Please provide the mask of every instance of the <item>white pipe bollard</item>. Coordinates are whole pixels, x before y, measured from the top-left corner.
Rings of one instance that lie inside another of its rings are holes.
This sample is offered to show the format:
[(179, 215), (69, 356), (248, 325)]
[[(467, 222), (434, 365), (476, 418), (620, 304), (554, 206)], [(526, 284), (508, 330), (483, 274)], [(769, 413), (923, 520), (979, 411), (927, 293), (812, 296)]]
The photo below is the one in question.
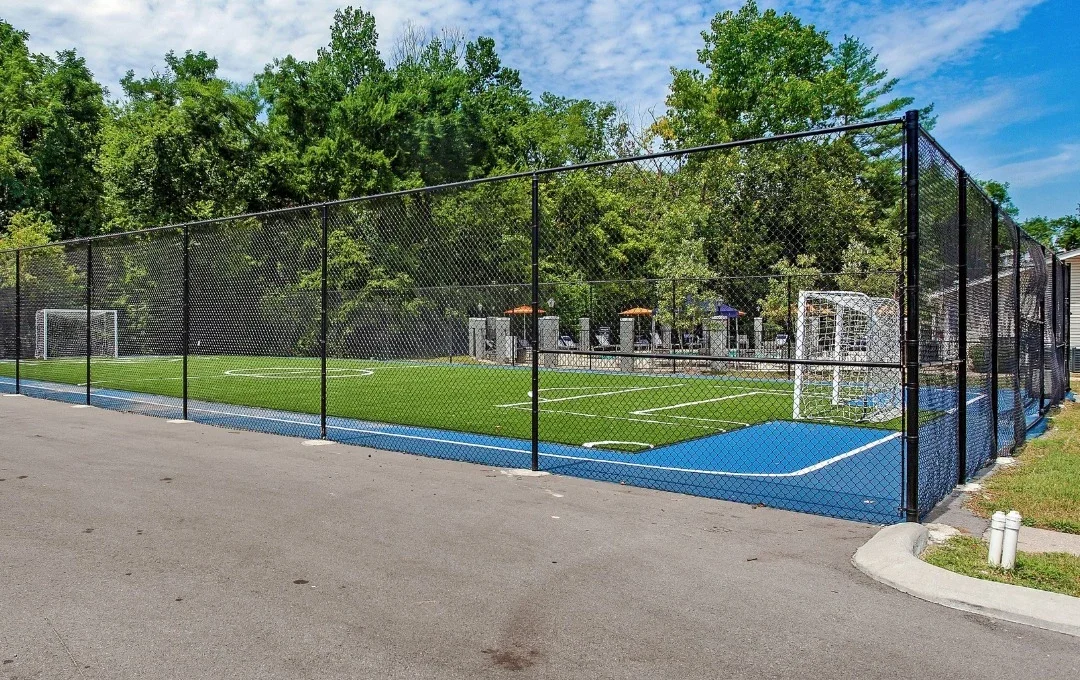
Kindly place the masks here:
[(1010, 570), (1015, 566), (1018, 537), (1022, 518), (1018, 511), (1013, 510), (1006, 515), (1003, 545), (1002, 549), (1001, 566), (1003, 569)]
[(1006, 516), (1004, 512), (1000, 511), (995, 511), (992, 516), (990, 526), (989, 546), (988, 563), (992, 566), (997, 567), (1001, 565), (1005, 524), (1006, 524)]

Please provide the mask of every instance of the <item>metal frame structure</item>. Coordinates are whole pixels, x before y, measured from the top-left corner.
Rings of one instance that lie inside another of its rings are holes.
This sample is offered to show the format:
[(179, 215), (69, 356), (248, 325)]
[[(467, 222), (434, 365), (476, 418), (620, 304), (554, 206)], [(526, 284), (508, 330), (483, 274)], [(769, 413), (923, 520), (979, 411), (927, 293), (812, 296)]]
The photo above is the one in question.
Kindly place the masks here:
[[(317, 204), (319, 227), (318, 337), (314, 342), (319, 358), (319, 432), (327, 438), (329, 334), (331, 309), (329, 276), (331, 208), (513, 180), (529, 180), (531, 209), (530, 298), (532, 339), (530, 395), (531, 427), (530, 457), (532, 470), (540, 470), (540, 375), (543, 356), (573, 355), (587, 358), (590, 368), (595, 357), (630, 361), (648, 359), (670, 361), (673, 374), (680, 356), (675, 354), (673, 338), (667, 352), (600, 351), (539, 346), (541, 302), (541, 179), (555, 174), (663, 159), (685, 159), (701, 153), (870, 130), (890, 125), (902, 130), (902, 169), (904, 220), (898, 279), (901, 322), (898, 362), (810, 360), (792, 356), (792, 275), (786, 281), (788, 301), (786, 357), (755, 356), (753, 364), (784, 366), (789, 373), (800, 365), (897, 369), (904, 403), (902, 417), (903, 469), (898, 480), (903, 507), (896, 508), (898, 517), (917, 522), (942, 495), (943, 483), (929, 490), (926, 471), (943, 465), (927, 438), (929, 424), (941, 429), (940, 406), (923, 406), (936, 379), (955, 374), (955, 407), (944, 412), (957, 423), (949, 437), (955, 437), (955, 471), (948, 483), (966, 482), (969, 460), (985, 460), (986, 454), (968, 451), (968, 435), (977, 411), (982, 414), (983, 407), (969, 408), (970, 340), (969, 288), (981, 284), (968, 278), (969, 238), (969, 208), (974, 200), (990, 207), (992, 241), (981, 245), (993, 254), (990, 261), (990, 316), (987, 426), (990, 430), (990, 458), (1021, 444), (1028, 425), (1021, 409), (1012, 404), (1013, 438), (1004, 446), (1000, 436), (1003, 412), (1000, 396), (1002, 339), (998, 328), (1004, 314), (1012, 313), (1014, 370), (1007, 378), (1019, 383), (1019, 363), (1023, 354), (1020, 281), (1021, 231), (920, 125), (919, 111), (908, 111), (904, 117), (623, 158), (617, 158)], [(191, 230), (234, 220), (283, 215), (306, 208), (288, 208), (26, 247), (15, 250), (15, 391), (20, 394), (25, 388), (21, 365), (22, 353), (23, 271), (28, 253), (41, 248), (85, 246), (86, 268), (87, 349), (85, 403), (92, 403), (90, 316), (94, 300), (95, 244), (120, 237), (171, 230), (182, 232), (183, 275), (179, 342), (182, 355), (182, 418), (189, 418), (189, 357), (192, 353)], [(921, 323), (928, 292), (922, 288), (930, 228), (957, 240), (955, 278), (958, 346), (954, 359), (920, 355), (927, 340)], [(945, 225), (931, 224), (921, 205), (931, 180), (922, 176), (930, 149), (940, 164), (952, 166), (956, 176), (956, 203), (949, 212), (954, 221)], [(1055, 257), (1043, 255), (1050, 263), (1051, 338), (1067, 337), (1070, 271)], [(1048, 395), (1046, 388), (1046, 295), (1039, 295), (1039, 417), (1061, 396), (1058, 386)], [(998, 280), (1007, 255), (1011, 257), (1012, 309), (1002, 309)], [(737, 356), (716, 355), (704, 358), (710, 365), (741, 364), (749, 359)], [(997, 232), (1004, 221), (1012, 230), (1014, 241), (1011, 254), (1004, 249)], [(1062, 363), (1068, 389), (1065, 346), (1058, 342), (1052, 349), (1054, 362)], [(672, 318), (677, 314), (676, 279), (671, 280)]]

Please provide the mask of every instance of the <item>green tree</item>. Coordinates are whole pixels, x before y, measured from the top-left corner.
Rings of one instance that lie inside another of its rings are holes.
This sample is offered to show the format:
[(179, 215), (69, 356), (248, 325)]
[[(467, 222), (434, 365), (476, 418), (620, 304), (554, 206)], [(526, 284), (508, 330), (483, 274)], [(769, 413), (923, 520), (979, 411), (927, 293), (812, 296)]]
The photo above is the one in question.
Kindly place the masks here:
[(895, 114), (912, 103), (910, 97), (892, 97), (898, 82), (877, 65), (877, 56), (857, 39), (847, 37), (834, 46), (826, 33), (788, 13), (779, 13), (771, 9), (761, 12), (755, 0), (750, 0), (738, 10), (718, 13), (702, 36), (705, 44), (696, 56), (704, 69), (675, 69), (667, 101), (667, 114), (658, 120), (652, 130), (671, 146), (688, 146), (720, 142), (809, 129), (832, 124), (857, 122)]
[(1066, 251), (1080, 248), (1080, 205), (1079, 203), (1075, 214), (1062, 217), (1057, 228), (1058, 239), (1055, 245), (1061, 250)]
[(166, 69), (140, 80), (130, 70), (120, 83), (127, 99), (113, 106), (113, 118), (105, 129), (100, 164), (105, 180), (105, 210), (108, 230), (125, 230), (245, 212), (265, 204), (266, 180), (261, 161), (265, 136), (258, 120), (260, 108), (253, 88), (234, 85), (216, 76), (218, 62), (204, 53), (187, 52), (182, 57), (170, 52), (165, 57)]
[(30, 53), (27, 47), (27, 34), (0, 20), (0, 224), (18, 210), (35, 210), (43, 213), (58, 226), (61, 238), (93, 234), (100, 222), (101, 180), (95, 164), (100, 144), (101, 129), (106, 113), (103, 88), (95, 82), (83, 59), (71, 50), (62, 51), (54, 58)]
[(1035, 216), (1022, 222), (1021, 227), (1030, 235), (1042, 243), (1059, 251), (1066, 251), (1080, 247), (1080, 206), (1079, 204), (1075, 215), (1068, 215), (1056, 218), (1049, 218), (1042, 216)]
[(1019, 208), (1015, 205), (1009, 192), (1010, 182), (1001, 182), (991, 179), (977, 180), (979, 185), (995, 203), (999, 205), (1004, 212), (1014, 219), (1018, 217), (1020, 212)]

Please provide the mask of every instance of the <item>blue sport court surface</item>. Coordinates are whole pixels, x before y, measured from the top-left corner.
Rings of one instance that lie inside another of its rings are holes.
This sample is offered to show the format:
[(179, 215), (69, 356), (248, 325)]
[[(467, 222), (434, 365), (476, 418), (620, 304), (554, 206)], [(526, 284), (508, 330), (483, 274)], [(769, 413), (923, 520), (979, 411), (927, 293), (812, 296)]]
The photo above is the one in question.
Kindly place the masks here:
[[(544, 442), (539, 445), (540, 469), (553, 473), (873, 522), (890, 523), (901, 520), (903, 465), (901, 433), (894, 430), (833, 424), (776, 420), (633, 453)], [(333, 441), (504, 468), (530, 468), (530, 441), (520, 439), (330, 417), (327, 422), (327, 438)], [(318, 415), (190, 400), (188, 418), (199, 423), (313, 439), (321, 436)], [(179, 420), (183, 404), (176, 398), (95, 387), (91, 397), (91, 405)], [(22, 393), (81, 405), (85, 400), (85, 387), (23, 379)], [(0, 377), (0, 392), (14, 392), (14, 380)]]

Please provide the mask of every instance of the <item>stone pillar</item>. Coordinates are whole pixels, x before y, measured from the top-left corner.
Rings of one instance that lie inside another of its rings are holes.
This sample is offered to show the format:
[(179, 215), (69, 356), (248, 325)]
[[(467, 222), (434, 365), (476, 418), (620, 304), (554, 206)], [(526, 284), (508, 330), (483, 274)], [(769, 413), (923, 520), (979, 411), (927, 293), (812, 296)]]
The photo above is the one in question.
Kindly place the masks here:
[(468, 318), (468, 339), (469, 355), (479, 361), (483, 359), (486, 341), (486, 318)]
[(672, 338), (672, 327), (669, 325), (663, 325), (661, 328), (661, 341), (664, 347), (669, 349), (673, 347)]
[[(634, 335), (635, 319), (631, 317), (620, 317), (620, 331), (619, 352), (631, 353), (634, 349)], [(624, 371), (634, 371), (634, 359), (631, 357), (621, 357), (620, 362), (620, 368)]]
[(754, 338), (753, 345), (755, 356), (762, 356), (763, 352), (763, 319), (760, 317), (754, 317)]
[(708, 354), (714, 356), (723, 356), (727, 354), (728, 346), (728, 332), (729, 320), (725, 318), (707, 321), (709, 330), (708, 347)]
[(511, 319), (508, 317), (493, 317), (494, 332), (496, 356), (496, 363), (501, 364), (512, 363), (514, 356), (514, 339), (510, 332), (510, 325)]
[(592, 345), (590, 319), (587, 317), (583, 317), (579, 319), (579, 326), (578, 349), (584, 351), (590, 350)]
[[(544, 316), (539, 318), (539, 348), (543, 350), (550, 350), (557, 349), (558, 338), (559, 334), (559, 316)], [(545, 368), (555, 368), (558, 364), (559, 355), (553, 354), (541, 354), (541, 365)]]

